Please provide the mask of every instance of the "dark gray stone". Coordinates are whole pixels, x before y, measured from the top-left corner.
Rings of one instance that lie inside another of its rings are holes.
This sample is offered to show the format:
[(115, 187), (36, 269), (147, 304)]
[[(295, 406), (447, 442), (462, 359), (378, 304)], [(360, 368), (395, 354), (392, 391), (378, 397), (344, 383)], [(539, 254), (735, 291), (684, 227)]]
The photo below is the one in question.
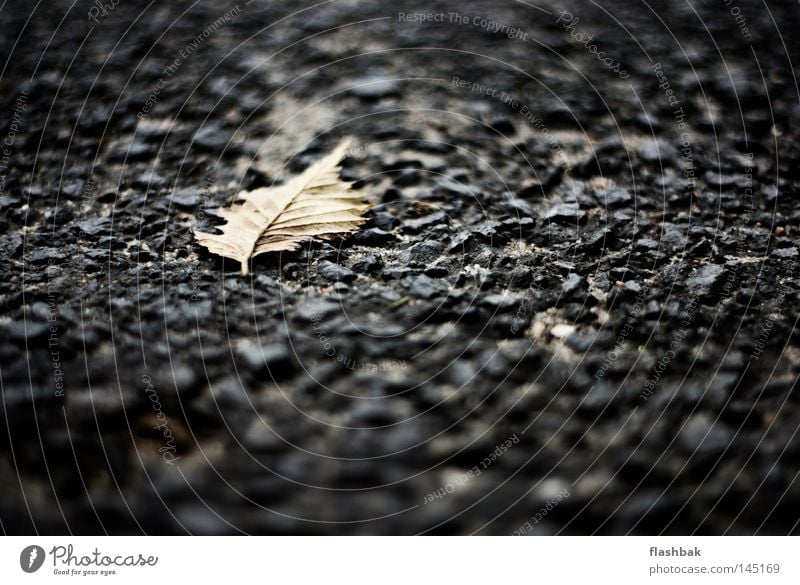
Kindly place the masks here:
[(318, 263), (317, 267), (318, 273), (326, 279), (332, 282), (350, 282), (356, 279), (356, 274), (347, 268), (338, 264), (325, 260), (323, 260)]

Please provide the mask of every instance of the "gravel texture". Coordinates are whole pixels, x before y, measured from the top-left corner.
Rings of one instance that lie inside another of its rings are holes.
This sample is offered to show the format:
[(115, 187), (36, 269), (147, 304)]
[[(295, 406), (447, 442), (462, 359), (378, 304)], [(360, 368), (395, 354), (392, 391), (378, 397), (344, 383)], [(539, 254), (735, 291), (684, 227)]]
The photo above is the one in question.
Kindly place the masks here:
[[(6, 533), (598, 534), (783, 534), (800, 532), (798, 273), (800, 95), (793, 67), (800, 61), (800, 9), (792, 2), (586, 2), (368, 1), (150, 4), (121, 1), (114, 7), (52, 0), (45, 5), (11, 0), (0, 9), (1, 104), (0, 321), (0, 529)], [(211, 211), (233, 203), (239, 191), (282, 182), (326, 153), (343, 135), (355, 138), (342, 172), (374, 205), (362, 230), (346, 239), (309, 245), (300, 252), (256, 259), (249, 277), (196, 244), (191, 229), (213, 231), (220, 222)]]

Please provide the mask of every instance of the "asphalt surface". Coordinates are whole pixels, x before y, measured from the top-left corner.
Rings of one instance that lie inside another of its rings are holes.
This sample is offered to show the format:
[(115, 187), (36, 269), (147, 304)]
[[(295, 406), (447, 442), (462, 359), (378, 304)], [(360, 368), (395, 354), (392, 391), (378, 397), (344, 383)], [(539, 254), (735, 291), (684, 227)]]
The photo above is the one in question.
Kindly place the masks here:
[[(493, 2), (283, 2), (151, 4), (6, 1), (0, 9), (0, 172), (0, 384), (0, 529), (7, 534), (791, 534), (800, 532), (798, 357), (799, 90), (794, 67), (800, 61), (797, 2)], [(281, 183), (325, 154), (345, 135), (354, 139), (342, 171), (373, 205), (366, 225), (352, 236), (254, 261), (250, 276), (195, 243), (191, 230), (213, 231), (220, 221), (212, 212), (234, 202), (239, 191)]]

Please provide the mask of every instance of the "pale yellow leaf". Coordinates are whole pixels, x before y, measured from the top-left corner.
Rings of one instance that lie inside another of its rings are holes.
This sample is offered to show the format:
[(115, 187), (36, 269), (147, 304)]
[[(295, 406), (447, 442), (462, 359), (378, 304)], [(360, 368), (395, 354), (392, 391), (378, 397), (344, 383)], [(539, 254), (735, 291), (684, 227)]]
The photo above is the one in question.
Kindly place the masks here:
[(240, 261), (243, 275), (248, 275), (250, 259), (264, 253), (297, 250), (303, 243), (315, 238), (324, 238), (355, 231), (366, 219), (362, 215), (369, 207), (360, 195), (352, 190), (352, 183), (339, 180), (340, 165), (350, 142), (345, 139), (329, 154), (283, 185), (241, 192), (236, 199), (243, 201), (216, 213), (228, 222), (219, 227), (223, 234), (216, 234), (194, 231), (195, 238), (212, 253)]

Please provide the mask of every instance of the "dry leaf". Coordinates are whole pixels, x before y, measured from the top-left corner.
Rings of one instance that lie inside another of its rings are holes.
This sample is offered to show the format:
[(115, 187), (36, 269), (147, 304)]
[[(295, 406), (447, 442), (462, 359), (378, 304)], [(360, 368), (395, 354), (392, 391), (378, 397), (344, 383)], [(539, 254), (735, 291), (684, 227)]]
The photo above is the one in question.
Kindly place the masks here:
[(361, 214), (370, 206), (362, 202), (364, 197), (351, 190), (352, 183), (340, 180), (338, 176), (341, 162), (349, 145), (349, 139), (345, 139), (329, 154), (283, 185), (241, 192), (238, 198), (245, 202), (216, 212), (228, 222), (219, 228), (223, 233), (218, 235), (194, 231), (195, 238), (212, 253), (240, 261), (243, 275), (247, 276), (250, 259), (263, 253), (296, 250), (303, 243), (317, 237), (324, 238), (353, 231), (366, 220)]

